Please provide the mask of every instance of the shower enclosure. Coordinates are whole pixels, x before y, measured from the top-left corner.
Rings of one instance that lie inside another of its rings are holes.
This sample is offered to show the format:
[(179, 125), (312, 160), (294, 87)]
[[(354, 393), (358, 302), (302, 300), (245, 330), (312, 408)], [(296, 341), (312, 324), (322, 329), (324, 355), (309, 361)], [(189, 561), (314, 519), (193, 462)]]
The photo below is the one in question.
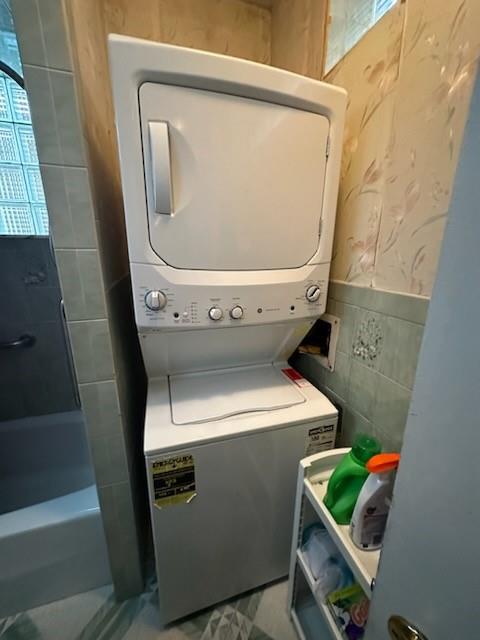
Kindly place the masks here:
[(110, 579), (104, 534), (83, 417), (78, 396), (54, 255), (48, 232), (48, 218), (31, 123), (27, 97), (22, 86), (22, 72), (9, 4), (2, 0), (0, 6), (0, 286), (2, 292), (0, 314), (0, 617), (107, 583)]

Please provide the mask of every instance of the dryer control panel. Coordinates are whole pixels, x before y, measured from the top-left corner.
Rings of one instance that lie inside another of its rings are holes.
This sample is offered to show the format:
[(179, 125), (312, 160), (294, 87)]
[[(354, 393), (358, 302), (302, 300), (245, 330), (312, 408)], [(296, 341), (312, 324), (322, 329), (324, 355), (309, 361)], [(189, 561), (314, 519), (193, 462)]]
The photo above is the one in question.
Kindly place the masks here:
[(214, 278), (210, 272), (189, 272), (189, 282), (185, 282), (185, 270), (181, 274), (182, 283), (175, 282), (176, 270), (169, 267), (132, 264), (132, 280), (136, 320), (139, 330), (190, 329), (266, 324), (298, 319), (316, 318), (325, 312), (329, 265), (311, 265), (298, 270), (282, 272), (277, 284), (272, 282), (269, 275), (262, 277), (261, 272), (247, 272), (230, 274), (229, 272), (216, 273)]

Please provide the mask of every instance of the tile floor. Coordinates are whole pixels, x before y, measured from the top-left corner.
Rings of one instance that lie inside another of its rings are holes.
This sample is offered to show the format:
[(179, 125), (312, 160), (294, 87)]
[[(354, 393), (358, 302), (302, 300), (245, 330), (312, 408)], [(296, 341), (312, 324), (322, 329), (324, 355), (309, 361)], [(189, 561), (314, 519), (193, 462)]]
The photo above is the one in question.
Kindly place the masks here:
[(286, 611), (287, 583), (282, 581), (233, 599), (163, 629), (159, 625), (157, 607), (157, 592), (155, 580), (150, 580), (144, 593), (137, 597), (121, 603), (116, 603), (110, 586), (91, 591), (43, 606), (0, 620), (0, 640), (298, 640)]

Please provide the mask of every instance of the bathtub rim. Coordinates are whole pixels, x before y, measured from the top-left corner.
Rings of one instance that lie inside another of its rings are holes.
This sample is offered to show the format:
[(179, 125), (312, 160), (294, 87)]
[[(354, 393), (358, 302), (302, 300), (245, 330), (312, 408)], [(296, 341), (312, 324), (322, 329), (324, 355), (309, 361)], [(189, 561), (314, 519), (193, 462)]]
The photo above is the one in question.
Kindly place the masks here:
[(49, 500), (4, 513), (0, 515), (0, 541), (5, 538), (36, 530), (58, 525), (76, 519), (90, 516), (95, 513), (100, 512), (100, 507), (95, 483), (84, 488)]

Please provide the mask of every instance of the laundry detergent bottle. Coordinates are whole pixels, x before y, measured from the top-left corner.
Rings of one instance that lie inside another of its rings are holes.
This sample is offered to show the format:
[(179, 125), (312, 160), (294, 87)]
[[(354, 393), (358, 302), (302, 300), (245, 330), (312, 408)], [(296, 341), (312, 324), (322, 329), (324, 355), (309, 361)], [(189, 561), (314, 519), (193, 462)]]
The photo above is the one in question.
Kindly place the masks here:
[(350, 535), (355, 545), (363, 550), (376, 550), (382, 546), (393, 489), (394, 475), (393, 471), (397, 469), (401, 456), (397, 453), (386, 453), (372, 457), (367, 463), (367, 469), (370, 473), (360, 492), (352, 517), (350, 525)]
[(345, 455), (334, 471), (329, 481), (326, 494), (324, 499), (324, 503), (337, 523), (343, 525), (349, 524), (359, 494), (369, 474), (365, 464), (374, 456), (380, 453), (381, 445), (375, 438), (365, 435), (358, 435), (355, 440), (349, 453)]

